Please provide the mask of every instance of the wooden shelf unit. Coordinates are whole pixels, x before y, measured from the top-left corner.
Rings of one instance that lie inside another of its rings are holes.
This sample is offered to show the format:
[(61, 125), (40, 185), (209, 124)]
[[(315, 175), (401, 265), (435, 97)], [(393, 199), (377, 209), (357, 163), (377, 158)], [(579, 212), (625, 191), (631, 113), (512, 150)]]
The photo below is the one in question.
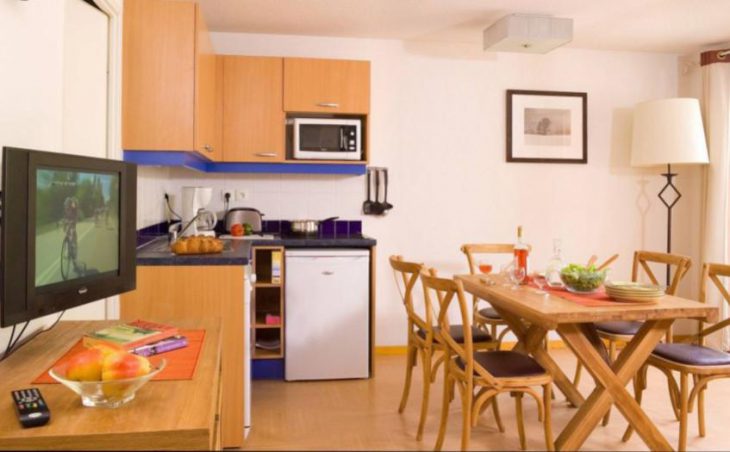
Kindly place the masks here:
[[(253, 286), (252, 307), (251, 317), (253, 326), (252, 331), (252, 359), (280, 359), (284, 357), (284, 280), (285, 276), (284, 265), (284, 247), (257, 246), (253, 248), (253, 270), (256, 275), (256, 281)], [(278, 282), (272, 282), (272, 264), (274, 253), (279, 253), (280, 276)], [(279, 339), (279, 347), (275, 350), (261, 348), (256, 346), (258, 340), (275, 340)], [(275, 325), (265, 324), (265, 318), (267, 314), (280, 316), (280, 323)]]

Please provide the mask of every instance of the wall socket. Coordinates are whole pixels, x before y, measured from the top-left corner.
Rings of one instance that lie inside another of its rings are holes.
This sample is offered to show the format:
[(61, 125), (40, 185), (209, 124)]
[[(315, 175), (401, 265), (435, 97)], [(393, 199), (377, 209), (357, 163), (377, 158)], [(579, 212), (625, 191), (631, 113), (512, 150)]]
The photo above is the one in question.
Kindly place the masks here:
[(234, 197), (236, 201), (240, 201), (248, 199), (249, 195), (248, 190), (242, 189), (237, 189), (235, 190), (234, 191)]

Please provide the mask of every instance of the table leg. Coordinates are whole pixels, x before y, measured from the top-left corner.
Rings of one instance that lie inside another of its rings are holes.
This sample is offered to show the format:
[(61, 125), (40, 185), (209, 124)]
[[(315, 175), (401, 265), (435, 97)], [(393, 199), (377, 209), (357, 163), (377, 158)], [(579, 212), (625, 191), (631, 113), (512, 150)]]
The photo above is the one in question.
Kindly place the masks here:
[(557, 450), (577, 450), (597, 426), (613, 402), (629, 423), (637, 432), (651, 450), (672, 450), (670, 444), (644, 412), (625, 387), (630, 380), (644, 363), (656, 345), (662, 338), (673, 322), (673, 318), (645, 322), (639, 331), (627, 345), (612, 366), (608, 364), (587, 335), (586, 329), (578, 324), (566, 324), (558, 326), (558, 332), (586, 369), (595, 379), (597, 386), (555, 441)]
[(547, 334), (547, 330), (535, 325), (526, 326), (520, 318), (507, 311), (499, 309), (497, 306), (493, 306), (508, 324), (513, 332), (518, 338), (518, 342), (513, 350), (518, 352), (532, 355), (535, 359), (544, 369), (550, 373), (555, 384), (573, 406), (579, 406), (584, 403), (585, 399), (575, 386), (570, 378), (568, 378), (558, 364), (554, 361), (550, 355), (542, 346), (542, 341)]

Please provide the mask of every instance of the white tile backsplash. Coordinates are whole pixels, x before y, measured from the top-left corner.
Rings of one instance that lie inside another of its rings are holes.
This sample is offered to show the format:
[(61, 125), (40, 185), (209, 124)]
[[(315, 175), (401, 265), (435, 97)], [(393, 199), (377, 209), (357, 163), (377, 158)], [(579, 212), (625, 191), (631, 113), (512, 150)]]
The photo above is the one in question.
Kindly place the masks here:
[[(279, 174), (207, 174), (181, 168), (140, 167), (138, 185), (139, 194), (138, 211), (138, 227), (144, 227), (166, 220), (164, 201), (164, 192), (170, 193), (172, 208), (178, 212), (182, 210), (181, 201), (182, 186), (211, 186), (214, 192), (213, 200), (209, 208), (216, 211), (221, 218), (224, 210), (222, 193), (227, 191), (232, 194), (231, 207), (254, 207), (265, 213), (265, 219), (321, 219), (332, 216), (338, 216), (345, 219), (359, 219), (361, 207), (365, 192), (365, 179), (359, 176)], [(235, 200), (234, 192), (238, 190), (245, 190), (248, 196), (245, 200)]]

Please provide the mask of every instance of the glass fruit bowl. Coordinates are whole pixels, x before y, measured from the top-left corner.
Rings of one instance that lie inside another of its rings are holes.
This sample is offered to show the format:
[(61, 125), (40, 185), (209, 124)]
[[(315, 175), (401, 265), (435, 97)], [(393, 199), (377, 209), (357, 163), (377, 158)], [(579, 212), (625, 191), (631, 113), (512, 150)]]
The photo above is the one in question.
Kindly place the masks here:
[(593, 265), (587, 267), (575, 264), (570, 264), (562, 269), (560, 273), (560, 278), (567, 290), (574, 293), (585, 294), (596, 292), (603, 283), (606, 277), (607, 271), (605, 270), (598, 271)]
[(65, 366), (61, 365), (54, 368), (49, 371), (50, 376), (76, 393), (81, 396), (82, 404), (88, 407), (97, 407), (116, 408), (125, 404), (134, 399), (136, 391), (166, 367), (166, 360), (162, 359), (156, 367), (152, 367), (151, 371), (147, 374), (137, 377), (124, 379), (103, 381), (78, 381), (65, 378), (66, 372)]

